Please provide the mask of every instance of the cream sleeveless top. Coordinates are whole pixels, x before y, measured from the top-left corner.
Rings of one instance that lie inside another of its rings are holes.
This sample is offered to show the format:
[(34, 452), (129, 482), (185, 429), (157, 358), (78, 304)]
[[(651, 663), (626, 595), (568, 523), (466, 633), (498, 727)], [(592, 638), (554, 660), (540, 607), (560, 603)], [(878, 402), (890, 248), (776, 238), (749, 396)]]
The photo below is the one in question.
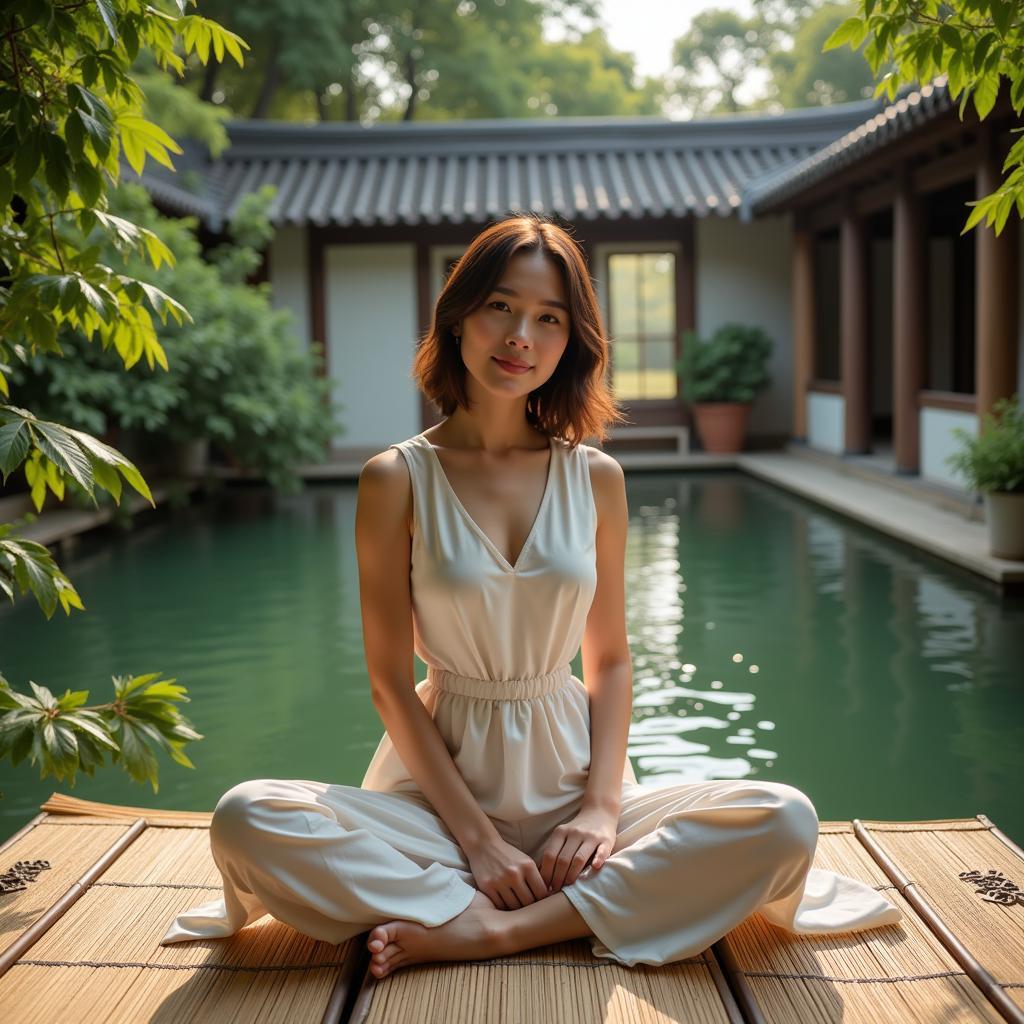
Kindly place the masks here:
[(395, 445), (407, 460), (412, 481), (414, 526), (411, 557), (411, 582), (415, 652), (429, 666), (489, 680), (512, 680), (544, 674), (570, 662), (580, 648), (587, 615), (596, 589), (595, 539), (597, 520), (585, 445), (572, 450), (564, 440), (552, 437), (545, 490), (532, 528), (513, 566), (467, 512), (453, 490), (431, 442), (422, 433)]

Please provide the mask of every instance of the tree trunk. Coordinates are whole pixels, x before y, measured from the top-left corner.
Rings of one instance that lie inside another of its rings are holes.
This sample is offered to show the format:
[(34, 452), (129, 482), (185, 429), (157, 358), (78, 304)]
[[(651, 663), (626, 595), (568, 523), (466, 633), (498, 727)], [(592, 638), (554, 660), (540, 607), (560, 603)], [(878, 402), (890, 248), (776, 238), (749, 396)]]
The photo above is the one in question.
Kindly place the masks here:
[(311, 91), (313, 92), (318, 118), (321, 123), (328, 121), (328, 109), (324, 94), (324, 90), (320, 88), (315, 88)]
[(212, 98), (216, 87), (216, 80), (218, 72), (221, 66), (220, 61), (210, 61), (205, 65), (204, 72), (203, 82), (200, 94), (200, 99), (205, 102), (212, 102)]
[(357, 63), (353, 62), (349, 70), (348, 82), (345, 91), (345, 119), (350, 122), (358, 121), (359, 115), (359, 110), (356, 80)]
[(415, 80), (416, 64), (411, 52), (406, 55), (404, 63), (406, 78), (411, 90), (403, 116), (403, 121), (412, 121), (414, 117), (417, 94), (417, 88)]
[(272, 45), (267, 67), (259, 95), (250, 116), (254, 118), (262, 118), (266, 117), (280, 81), (280, 69), (278, 63), (278, 57), (280, 49), (280, 40), (277, 36)]

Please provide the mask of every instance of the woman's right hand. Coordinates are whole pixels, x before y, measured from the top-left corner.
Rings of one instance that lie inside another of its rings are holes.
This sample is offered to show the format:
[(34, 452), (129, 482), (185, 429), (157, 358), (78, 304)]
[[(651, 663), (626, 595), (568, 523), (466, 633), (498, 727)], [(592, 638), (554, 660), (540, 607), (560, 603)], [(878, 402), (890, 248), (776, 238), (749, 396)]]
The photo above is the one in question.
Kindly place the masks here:
[(477, 888), (485, 894), (498, 909), (513, 910), (546, 898), (550, 892), (540, 873), (539, 867), (529, 855), (497, 836), (471, 851), (465, 851)]

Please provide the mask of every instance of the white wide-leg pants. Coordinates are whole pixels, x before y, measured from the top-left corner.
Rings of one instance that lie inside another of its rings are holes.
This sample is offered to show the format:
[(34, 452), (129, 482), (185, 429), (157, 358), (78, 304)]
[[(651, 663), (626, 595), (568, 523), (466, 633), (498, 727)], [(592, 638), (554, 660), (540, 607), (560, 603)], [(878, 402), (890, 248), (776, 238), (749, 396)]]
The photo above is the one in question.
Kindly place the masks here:
[[(810, 867), (818, 839), (818, 816), (805, 793), (784, 783), (739, 780), (648, 787), (625, 781), (614, 852), (596, 873), (589, 869), (563, 891), (591, 929), (593, 954), (627, 964), (661, 964), (697, 955), (757, 910), (776, 926), (798, 933), (854, 931), (900, 922), (903, 913), (872, 886), (840, 874)], [(421, 793), (377, 791), (307, 780), (255, 779), (233, 786), (218, 802), (210, 829), (212, 855), (223, 876), (224, 895), (177, 916), (160, 943), (229, 936), (267, 913), (312, 937), (337, 944), (390, 919), (405, 919), (436, 927), (467, 908), (476, 890), (465, 854)], [(504, 839), (537, 859), (552, 829), (579, 811), (579, 795), (557, 809), (515, 822), (492, 818)]]

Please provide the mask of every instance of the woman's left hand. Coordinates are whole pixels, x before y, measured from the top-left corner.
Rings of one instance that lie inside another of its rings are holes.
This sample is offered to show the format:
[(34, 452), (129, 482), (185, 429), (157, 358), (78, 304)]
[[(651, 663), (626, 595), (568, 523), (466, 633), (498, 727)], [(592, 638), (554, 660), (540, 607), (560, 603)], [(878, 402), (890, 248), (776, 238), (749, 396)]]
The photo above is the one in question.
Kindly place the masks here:
[(559, 891), (563, 886), (574, 883), (593, 856), (592, 870), (596, 872), (608, 857), (613, 849), (617, 833), (618, 813), (596, 808), (585, 808), (569, 821), (558, 826), (554, 829), (542, 850), (538, 864), (541, 875), (551, 892)]

